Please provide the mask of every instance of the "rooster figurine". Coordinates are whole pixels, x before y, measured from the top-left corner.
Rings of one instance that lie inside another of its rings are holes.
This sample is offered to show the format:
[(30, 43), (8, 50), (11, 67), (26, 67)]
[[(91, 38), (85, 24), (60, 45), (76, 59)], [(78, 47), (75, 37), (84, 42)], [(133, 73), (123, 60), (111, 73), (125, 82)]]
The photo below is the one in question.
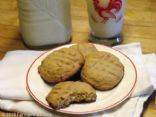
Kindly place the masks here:
[[(117, 19), (117, 18), (115, 14), (116, 13), (120, 11), (122, 5), (122, 1), (120, 0), (109, 0), (109, 2), (107, 6), (108, 7), (105, 7), (101, 5), (100, 4), (100, 0), (93, 0), (93, 2), (94, 8), (97, 13), (103, 20), (102, 19), (101, 23), (105, 23), (107, 21), (111, 18), (115, 19), (116, 21)], [(97, 22), (95, 17), (92, 16), (93, 20)]]

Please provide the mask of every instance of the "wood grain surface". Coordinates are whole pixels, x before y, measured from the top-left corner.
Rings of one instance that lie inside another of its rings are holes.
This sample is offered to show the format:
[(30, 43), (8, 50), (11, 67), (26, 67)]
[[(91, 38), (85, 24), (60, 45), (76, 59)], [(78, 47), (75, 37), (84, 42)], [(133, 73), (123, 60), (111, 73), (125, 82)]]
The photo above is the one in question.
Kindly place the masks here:
[[(122, 32), (124, 39), (123, 43), (138, 42), (140, 42), (142, 47), (143, 53), (156, 53), (156, 1), (154, 0), (126, 0), (126, 6), (124, 18), (124, 24)], [(4, 56), (6, 52), (13, 50), (29, 49), (23, 44), (23, 42), (20, 33), (18, 14), (17, 1), (15, 0), (0, 0), (0, 60)], [(73, 32), (72, 33), (72, 42), (70, 43), (88, 42), (89, 26), (88, 20), (87, 9), (85, 0), (70, 0), (71, 2), (72, 25)], [(146, 102), (142, 116), (147, 117), (155, 117), (156, 115), (156, 107), (154, 107), (154, 96), (150, 96), (152, 97)], [(5, 117), (11, 117), (15, 115), (16, 114), (8, 114), (8, 112), (1, 111), (0, 116)]]

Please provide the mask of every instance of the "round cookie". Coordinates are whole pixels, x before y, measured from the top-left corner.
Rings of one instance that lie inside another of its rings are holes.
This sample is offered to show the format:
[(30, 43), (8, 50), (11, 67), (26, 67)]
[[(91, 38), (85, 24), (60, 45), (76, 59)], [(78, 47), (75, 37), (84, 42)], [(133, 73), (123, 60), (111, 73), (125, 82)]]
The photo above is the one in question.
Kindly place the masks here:
[(96, 52), (97, 50), (95, 46), (91, 43), (81, 43), (74, 45), (70, 48), (76, 49), (82, 54), (84, 58), (89, 54), (92, 52)]
[(94, 89), (88, 84), (84, 82), (76, 81), (77, 82), (71, 81), (64, 81), (66, 82), (61, 82), (57, 84), (53, 87), (51, 91), (46, 98), (46, 99), (49, 104), (49, 105), (55, 109), (59, 109), (67, 106), (71, 104), (72, 103), (77, 102), (75, 103), (84, 102), (91, 102), (96, 100), (96, 93), (95, 89)]
[(38, 67), (38, 71), (41, 77), (46, 81), (50, 83), (56, 83), (62, 81), (64, 81), (68, 79), (72, 76), (79, 71), (82, 65), (83, 63), (84, 65), (84, 59), (83, 57), (77, 49), (67, 48), (62, 48), (62, 49), (55, 51), (50, 54), (42, 61), (40, 66)]
[(109, 53), (101, 51), (102, 52), (98, 51), (100, 52), (93, 52), (88, 55), (85, 59), (85, 63), (83, 67), (81, 72), (81, 76), (82, 80), (88, 83), (94, 87), (95, 88), (99, 90), (108, 90), (113, 88), (120, 82), (123, 77), (124, 73), (124, 67), (120, 61), (117, 57)]

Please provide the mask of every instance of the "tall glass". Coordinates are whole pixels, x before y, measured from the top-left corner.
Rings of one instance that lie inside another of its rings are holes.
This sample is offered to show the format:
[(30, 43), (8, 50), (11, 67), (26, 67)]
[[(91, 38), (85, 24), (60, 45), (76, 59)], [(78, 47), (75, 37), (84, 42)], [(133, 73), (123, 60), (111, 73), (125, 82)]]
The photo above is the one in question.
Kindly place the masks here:
[(90, 41), (98, 43), (101, 43), (107, 45), (113, 45), (118, 44), (122, 42), (122, 38), (120, 34), (120, 33), (122, 29), (123, 21), (123, 17), (125, 4), (125, 0), (86, 0), (87, 2), (88, 12), (90, 27), (91, 30), (90, 35)]

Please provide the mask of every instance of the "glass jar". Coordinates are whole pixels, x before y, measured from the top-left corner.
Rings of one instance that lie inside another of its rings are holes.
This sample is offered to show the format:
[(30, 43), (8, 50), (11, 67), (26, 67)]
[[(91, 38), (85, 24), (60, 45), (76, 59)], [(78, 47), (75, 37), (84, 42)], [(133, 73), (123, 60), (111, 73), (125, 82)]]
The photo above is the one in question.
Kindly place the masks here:
[(19, 16), (21, 32), (24, 42), (28, 47), (36, 49), (39, 49), (53, 46), (54, 45), (62, 44), (66, 43), (70, 41), (71, 33), (71, 22), (70, 5), (70, 1), (68, 0), (18, 0)]

